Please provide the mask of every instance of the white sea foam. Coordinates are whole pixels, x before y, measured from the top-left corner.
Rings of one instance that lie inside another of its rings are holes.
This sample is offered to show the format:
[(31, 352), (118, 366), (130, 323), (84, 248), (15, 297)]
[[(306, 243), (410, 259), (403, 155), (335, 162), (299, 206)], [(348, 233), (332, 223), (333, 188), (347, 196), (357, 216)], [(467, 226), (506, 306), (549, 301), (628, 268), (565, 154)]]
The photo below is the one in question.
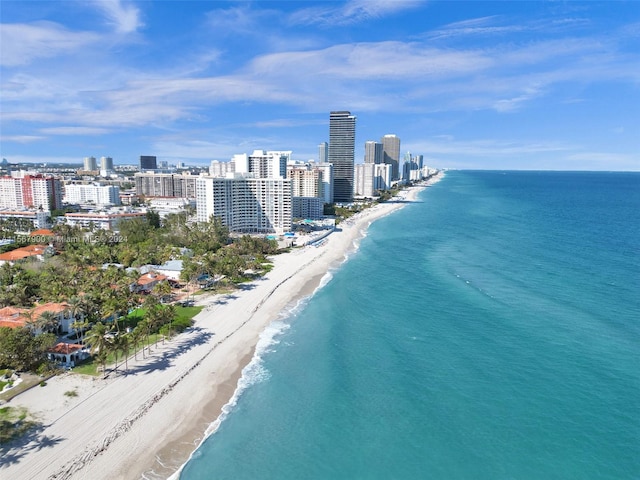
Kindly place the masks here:
[[(289, 324), (279, 319), (270, 323), (260, 335), (253, 357), (249, 364), (243, 368), (242, 373), (235, 390), (231, 398), (222, 408), (222, 412), (209, 426), (205, 431), (205, 435), (187, 461), (167, 480), (179, 480), (181, 472), (184, 467), (191, 459), (196, 458), (202, 454), (198, 451), (203, 443), (212, 435), (216, 432), (222, 423), (232, 412), (243, 392), (251, 386), (270, 379), (270, 373), (264, 365), (263, 358), (264, 354), (274, 351), (274, 346), (281, 342), (276, 338), (290, 328)], [(298, 307), (296, 304), (290, 312)]]

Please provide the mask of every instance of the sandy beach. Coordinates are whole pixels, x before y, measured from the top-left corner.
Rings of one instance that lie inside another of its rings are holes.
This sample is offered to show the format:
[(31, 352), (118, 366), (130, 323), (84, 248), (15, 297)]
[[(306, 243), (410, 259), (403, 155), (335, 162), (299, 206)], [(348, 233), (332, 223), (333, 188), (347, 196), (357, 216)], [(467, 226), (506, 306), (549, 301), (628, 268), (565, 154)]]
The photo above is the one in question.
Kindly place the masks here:
[[(210, 295), (197, 301), (205, 307), (196, 317), (192, 328), (163, 345), (153, 348), (151, 355), (129, 359), (128, 374), (112, 375), (107, 379), (68, 374), (53, 378), (43, 387), (35, 387), (14, 398), (8, 405), (27, 407), (43, 424), (43, 428), (18, 445), (0, 450), (0, 478), (16, 480), (59, 479), (165, 479), (176, 473), (205, 436), (235, 392), (243, 370), (251, 361), (261, 334), (287, 308), (313, 293), (326, 273), (341, 262), (362, 236), (372, 221), (390, 213), (415, 199), (422, 186), (406, 189), (393, 200), (368, 209), (343, 223), (319, 247), (307, 246), (273, 257), (274, 268), (265, 276), (228, 295)], [(440, 173), (431, 183), (441, 179)], [(64, 393), (74, 391), (76, 396)]]

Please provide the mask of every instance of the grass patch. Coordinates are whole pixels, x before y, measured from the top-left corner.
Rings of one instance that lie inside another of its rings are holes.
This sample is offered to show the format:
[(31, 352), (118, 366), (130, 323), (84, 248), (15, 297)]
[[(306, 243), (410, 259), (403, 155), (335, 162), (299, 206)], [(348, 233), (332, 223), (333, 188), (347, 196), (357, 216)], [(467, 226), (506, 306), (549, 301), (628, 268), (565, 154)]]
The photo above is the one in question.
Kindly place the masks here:
[(77, 397), (78, 395), (77, 391), (75, 390), (72, 390), (64, 392), (64, 395), (68, 397)]
[[(175, 334), (183, 331), (187, 328), (191, 326), (193, 317), (199, 313), (204, 307), (200, 306), (184, 307), (180, 306), (176, 306), (176, 318), (172, 321), (171, 333)], [(97, 376), (102, 375), (101, 368), (102, 364), (93, 356), (77, 364), (72, 370), (75, 373)], [(143, 319), (146, 312), (146, 308), (138, 308), (127, 315), (125, 319), (120, 321), (121, 330), (124, 325), (133, 328)], [(165, 336), (160, 333), (155, 333), (144, 339), (144, 347), (153, 346), (162, 342)], [(116, 357), (114, 353), (110, 353), (106, 363), (109, 368), (113, 367)], [(124, 368), (124, 359), (120, 352), (118, 355), (118, 369)], [(143, 347), (143, 344), (138, 344), (138, 354), (140, 354)], [(134, 355), (134, 350), (132, 346), (128, 356)], [(163, 327), (163, 332), (168, 333), (168, 327)]]
[(9, 407), (0, 408), (0, 444), (6, 443), (22, 435), (32, 428), (38, 425), (30, 416), (29, 412), (25, 408)]

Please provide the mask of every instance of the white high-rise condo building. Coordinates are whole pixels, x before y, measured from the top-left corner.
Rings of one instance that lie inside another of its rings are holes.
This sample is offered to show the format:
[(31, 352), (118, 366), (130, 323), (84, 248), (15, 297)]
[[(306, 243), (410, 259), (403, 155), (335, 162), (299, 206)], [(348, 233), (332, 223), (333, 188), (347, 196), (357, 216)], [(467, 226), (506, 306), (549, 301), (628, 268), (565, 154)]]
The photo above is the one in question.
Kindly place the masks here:
[(322, 194), (323, 202), (330, 205), (333, 201), (333, 165), (329, 163), (321, 163), (316, 165), (312, 167), (322, 172)]
[(356, 117), (347, 111), (332, 111), (330, 115), (329, 138), (329, 150), (328, 159), (329, 163), (333, 164), (334, 171), (333, 182), (333, 202), (350, 203), (353, 199), (355, 135)]
[(261, 178), (286, 178), (286, 168), (287, 162), (290, 158), (292, 151), (275, 151), (255, 150), (251, 155), (243, 154), (238, 154), (234, 155), (232, 161), (235, 164), (235, 173), (252, 173)]
[(392, 165), (392, 180), (398, 180), (400, 172), (399, 170), (400, 148), (400, 140), (395, 134), (387, 134), (382, 137), (381, 142), (383, 145), (383, 163)]
[(374, 196), (374, 181), (375, 163), (355, 164), (355, 181), (354, 192), (356, 196), (365, 197), (370, 198)]
[(392, 169), (391, 165), (382, 163), (384, 164), (376, 164), (374, 172), (374, 190), (379, 191), (390, 190), (392, 185)]
[(291, 180), (283, 178), (256, 178), (254, 174), (248, 173), (236, 173), (233, 178), (198, 177), (196, 184), (196, 199), (197, 219), (202, 222), (207, 221), (213, 216), (221, 219), (231, 232), (267, 234), (271, 233), (282, 234), (291, 230), (292, 218), (292, 197)]
[(65, 187), (65, 203), (74, 204), (79, 204), (83, 205), (90, 204), (98, 206), (112, 206), (120, 204), (119, 193), (119, 187), (114, 185), (82, 184), (67, 184)]
[(209, 170), (209, 175), (213, 177), (225, 177), (229, 174), (233, 174), (235, 171), (235, 161), (221, 162), (217, 160), (213, 160), (210, 165)]

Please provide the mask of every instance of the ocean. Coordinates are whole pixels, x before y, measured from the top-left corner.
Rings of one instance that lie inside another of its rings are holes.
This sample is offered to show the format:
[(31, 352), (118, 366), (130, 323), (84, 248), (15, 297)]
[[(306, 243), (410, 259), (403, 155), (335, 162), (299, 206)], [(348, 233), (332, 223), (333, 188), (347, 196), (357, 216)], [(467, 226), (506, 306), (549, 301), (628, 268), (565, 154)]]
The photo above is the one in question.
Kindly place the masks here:
[(315, 294), (285, 313), (262, 336), (255, 361), (245, 370), (241, 385), (217, 431), (204, 442), (183, 469), (180, 479), (297, 479), (640, 479), (640, 173), (448, 171), (442, 181), (420, 192), (419, 201), (373, 223), (364, 238), (339, 268), (329, 274)]

